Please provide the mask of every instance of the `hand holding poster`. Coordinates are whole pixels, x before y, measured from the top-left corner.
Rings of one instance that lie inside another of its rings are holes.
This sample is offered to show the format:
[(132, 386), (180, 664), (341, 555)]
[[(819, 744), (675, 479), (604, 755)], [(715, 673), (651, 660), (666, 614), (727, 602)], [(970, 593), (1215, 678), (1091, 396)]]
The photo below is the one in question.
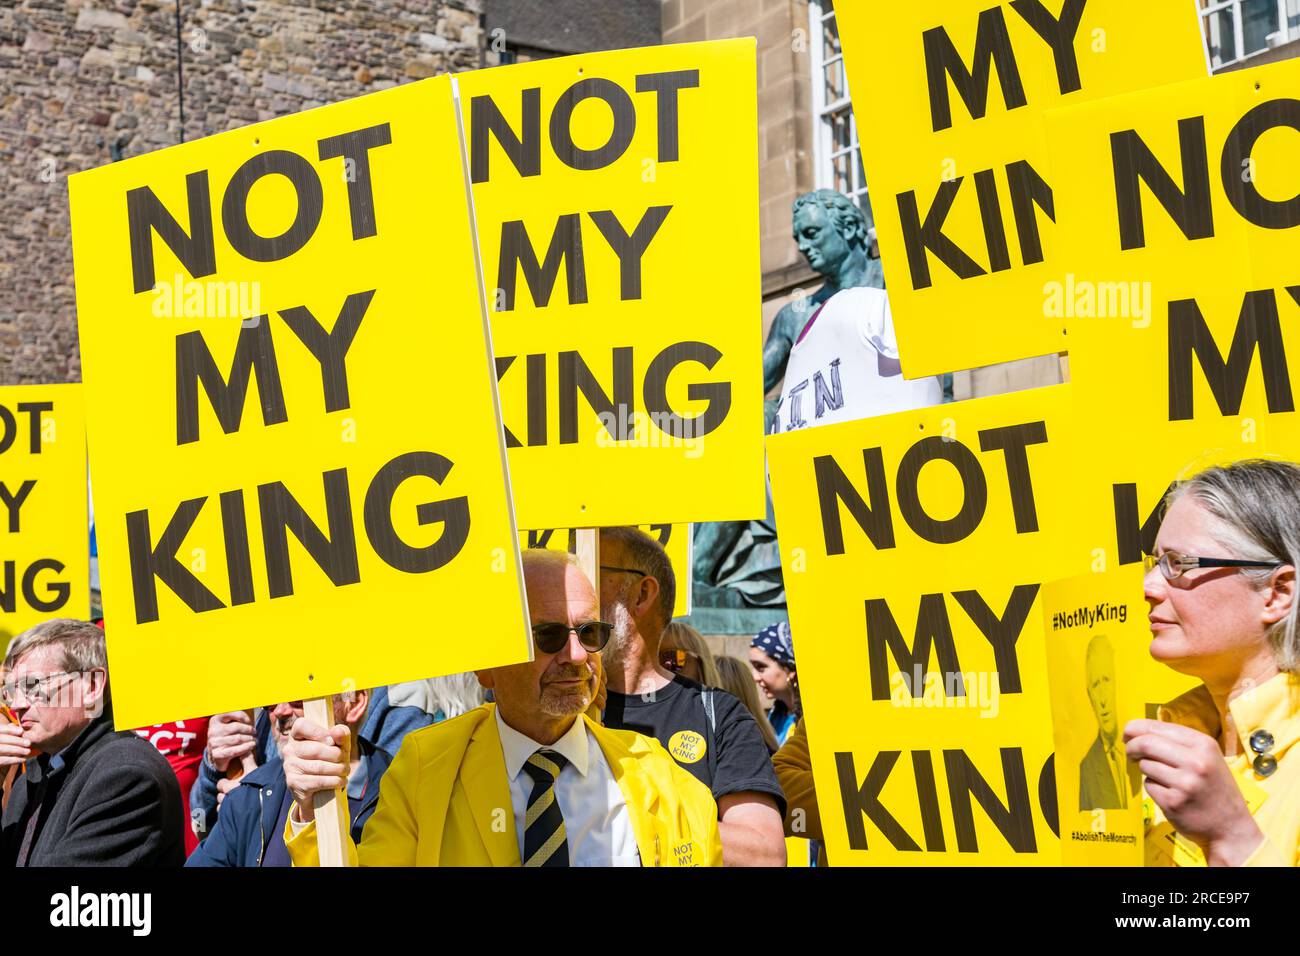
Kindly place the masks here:
[(1197, 682), (1152, 659), (1148, 650), (1151, 640), (1141, 569), (1131, 567), (1101, 574), (1088, 574), (1044, 585), (1042, 601), (1056, 758), (1055, 767), (1060, 810), (1062, 861), (1066, 866), (1142, 866), (1144, 861), (1144, 795), (1139, 768), (1126, 757), (1122, 733), (1129, 720), (1155, 716), (1158, 706), (1193, 687)]
[(1039, 592), (1041, 584), (1071, 570), (1061, 558), (1060, 537), (1067, 523), (1063, 451), (1070, 387), (1062, 386), (787, 433), (767, 439), (773, 497), (782, 543), (782, 559), (816, 785), (829, 858), (837, 865), (1050, 865), (1058, 862), (1055, 786)]
[(1063, 197), (1087, 204), (1094, 194), (1048, 172), (1042, 122), (1045, 110), (1205, 75), (1206, 63), (1196, 12), (1191, 0), (1060, 0), (1046, 5), (1038, 0), (948, 0), (942, 3), (897, 3), (890, 0), (857, 0), (835, 6), (858, 128), (864, 130), (862, 152), (905, 376), (915, 378), (1064, 350), (1061, 321), (1045, 314), (1042, 288), (1057, 234), (1077, 228)]
[(13, 636), (46, 619), (56, 617), (86, 618), (89, 614), (89, 540), (82, 388), (79, 384), (0, 387), (0, 566), (0, 656)]
[[(80, 333), (116, 721), (130, 727), (515, 662), (531, 655), (482, 301), (480, 297), (450, 79), (417, 83), (224, 134), (76, 175), (70, 183)], [(480, 620), (472, 642), (453, 638), (430, 613), (439, 608), (474, 607)], [(432, 387), (455, 402), (431, 402)]]
[(573, 56), (475, 72), (458, 78), (481, 255), (491, 308), (496, 364), (519, 527), (537, 529), (633, 524), (650, 516), (662, 521), (743, 520), (764, 514), (759, 266), (755, 40), (747, 39)]
[(1300, 224), (1295, 135), (1300, 126), (1300, 62), (1288, 61), (1060, 111), (1049, 117), (1054, 177), (1061, 186), (1060, 214), (1073, 224), (1060, 238), (1069, 270), (1050, 283), (1067, 316), (1072, 370), (1081, 415), (1076, 472), (1080, 524), (1073, 547), (1108, 566), (1137, 561), (1154, 547), (1162, 501), (1171, 484), (1212, 464), (1263, 456), (1300, 457), (1293, 383), (1300, 353), (1300, 288), (1296, 279), (1296, 238)]

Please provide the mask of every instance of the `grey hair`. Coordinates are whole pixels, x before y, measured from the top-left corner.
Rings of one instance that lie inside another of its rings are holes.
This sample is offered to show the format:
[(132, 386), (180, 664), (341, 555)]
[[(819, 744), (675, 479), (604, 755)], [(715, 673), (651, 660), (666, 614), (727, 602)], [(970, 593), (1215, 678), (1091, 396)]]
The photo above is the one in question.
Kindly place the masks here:
[(95, 624), (74, 619), (52, 619), (37, 625), (18, 635), (10, 644), (4, 660), (4, 669), (9, 672), (21, 657), (42, 647), (57, 646), (61, 652), (61, 666), (65, 671), (79, 673), (97, 669), (107, 669), (105, 633)]
[(864, 246), (870, 246), (870, 238), (868, 222), (860, 207), (850, 198), (835, 190), (829, 189), (818, 189), (798, 196), (793, 203), (792, 215), (796, 215), (805, 206), (814, 205), (823, 209), (846, 241), (851, 243), (855, 241)]
[[(1219, 542), (1236, 557), (1246, 560), (1277, 562), (1300, 569), (1300, 466), (1290, 462), (1261, 459), (1252, 459), (1209, 468), (1175, 487), (1168, 496), (1167, 505), (1171, 506), (1182, 497), (1191, 496), (1217, 520)], [(1300, 674), (1300, 600), (1296, 600), (1287, 617), (1271, 626), (1268, 636), (1279, 670)], [(1262, 589), (1271, 578), (1273, 569), (1242, 569), (1243, 574)]]
[(446, 719), (457, 717), (481, 705), (485, 699), (484, 692), (473, 671), (389, 686), (389, 701), (392, 706), (413, 706), (432, 714), (442, 713)]
[(655, 539), (631, 525), (601, 528), (601, 543), (608, 541), (620, 543), (627, 552), (629, 564), (635, 569), (655, 578), (659, 586), (659, 607), (664, 627), (672, 620), (676, 596), (675, 574), (664, 548)]
[(580, 565), (576, 556), (567, 552), (536, 548), (521, 550), (521, 557), (522, 564), (526, 572), (530, 565), (536, 565), (540, 567), (566, 565), (580, 569)]

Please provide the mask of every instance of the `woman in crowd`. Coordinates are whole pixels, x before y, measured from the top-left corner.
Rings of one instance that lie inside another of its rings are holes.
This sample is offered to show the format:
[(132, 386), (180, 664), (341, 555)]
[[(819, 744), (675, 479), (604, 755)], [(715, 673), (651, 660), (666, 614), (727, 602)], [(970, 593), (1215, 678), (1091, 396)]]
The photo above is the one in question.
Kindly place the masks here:
[(719, 687), (719, 678), (712, 654), (701, 634), (693, 627), (682, 622), (671, 622), (665, 629), (660, 643), (659, 663), (667, 669), (705, 686)]
[(726, 655), (715, 658), (714, 662), (719, 679), (717, 686), (738, 698), (754, 717), (770, 753), (775, 754), (780, 747), (760, 701), (757, 688), (750, 665), (733, 657)]
[(1138, 763), (1157, 811), (1147, 843), (1147, 865), (1296, 865), (1300, 854), (1300, 751), (1300, 614), (1296, 599), (1296, 569), (1300, 562), (1300, 467), (1284, 462), (1253, 460), (1208, 469), (1172, 491), (1145, 578), (1145, 598), (1150, 606), (1151, 656), (1180, 672), (1200, 679), (1203, 683), (1160, 710), (1160, 720), (1131, 720), (1124, 733), (1128, 757)]
[(750, 658), (754, 679), (765, 696), (774, 701), (769, 718), (778, 742), (783, 744), (802, 714), (790, 627), (786, 621), (763, 628), (751, 641)]

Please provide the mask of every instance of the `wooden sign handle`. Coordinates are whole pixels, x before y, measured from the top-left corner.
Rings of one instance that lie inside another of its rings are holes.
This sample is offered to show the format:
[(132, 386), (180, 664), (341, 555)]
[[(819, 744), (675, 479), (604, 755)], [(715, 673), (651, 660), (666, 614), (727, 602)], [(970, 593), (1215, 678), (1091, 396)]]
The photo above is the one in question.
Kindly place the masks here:
[(577, 559), (582, 570), (592, 583), (598, 597), (600, 593), (599, 529), (593, 528), (583, 528), (575, 530), (576, 543), (575, 548)]
[[(349, 824), (339, 790), (317, 792), (313, 800), (320, 867), (345, 867), (349, 865), (348, 854), (344, 851)], [(304, 700), (304, 715), (307, 720), (327, 729), (334, 725), (332, 697)], [(350, 745), (357, 745), (354, 739)]]

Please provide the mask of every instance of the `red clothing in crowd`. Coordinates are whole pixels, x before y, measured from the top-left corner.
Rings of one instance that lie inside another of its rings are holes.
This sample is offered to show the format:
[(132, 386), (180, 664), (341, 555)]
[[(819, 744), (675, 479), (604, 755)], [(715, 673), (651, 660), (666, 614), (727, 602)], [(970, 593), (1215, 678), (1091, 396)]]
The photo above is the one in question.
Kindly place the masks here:
[(167, 759), (179, 781), (185, 818), (184, 823), (185, 849), (187, 856), (198, 846), (198, 839), (193, 831), (190, 818), (190, 791), (197, 777), (207, 740), (208, 718), (200, 718), (154, 725), (148, 728), (136, 729), (135, 733), (149, 741)]

